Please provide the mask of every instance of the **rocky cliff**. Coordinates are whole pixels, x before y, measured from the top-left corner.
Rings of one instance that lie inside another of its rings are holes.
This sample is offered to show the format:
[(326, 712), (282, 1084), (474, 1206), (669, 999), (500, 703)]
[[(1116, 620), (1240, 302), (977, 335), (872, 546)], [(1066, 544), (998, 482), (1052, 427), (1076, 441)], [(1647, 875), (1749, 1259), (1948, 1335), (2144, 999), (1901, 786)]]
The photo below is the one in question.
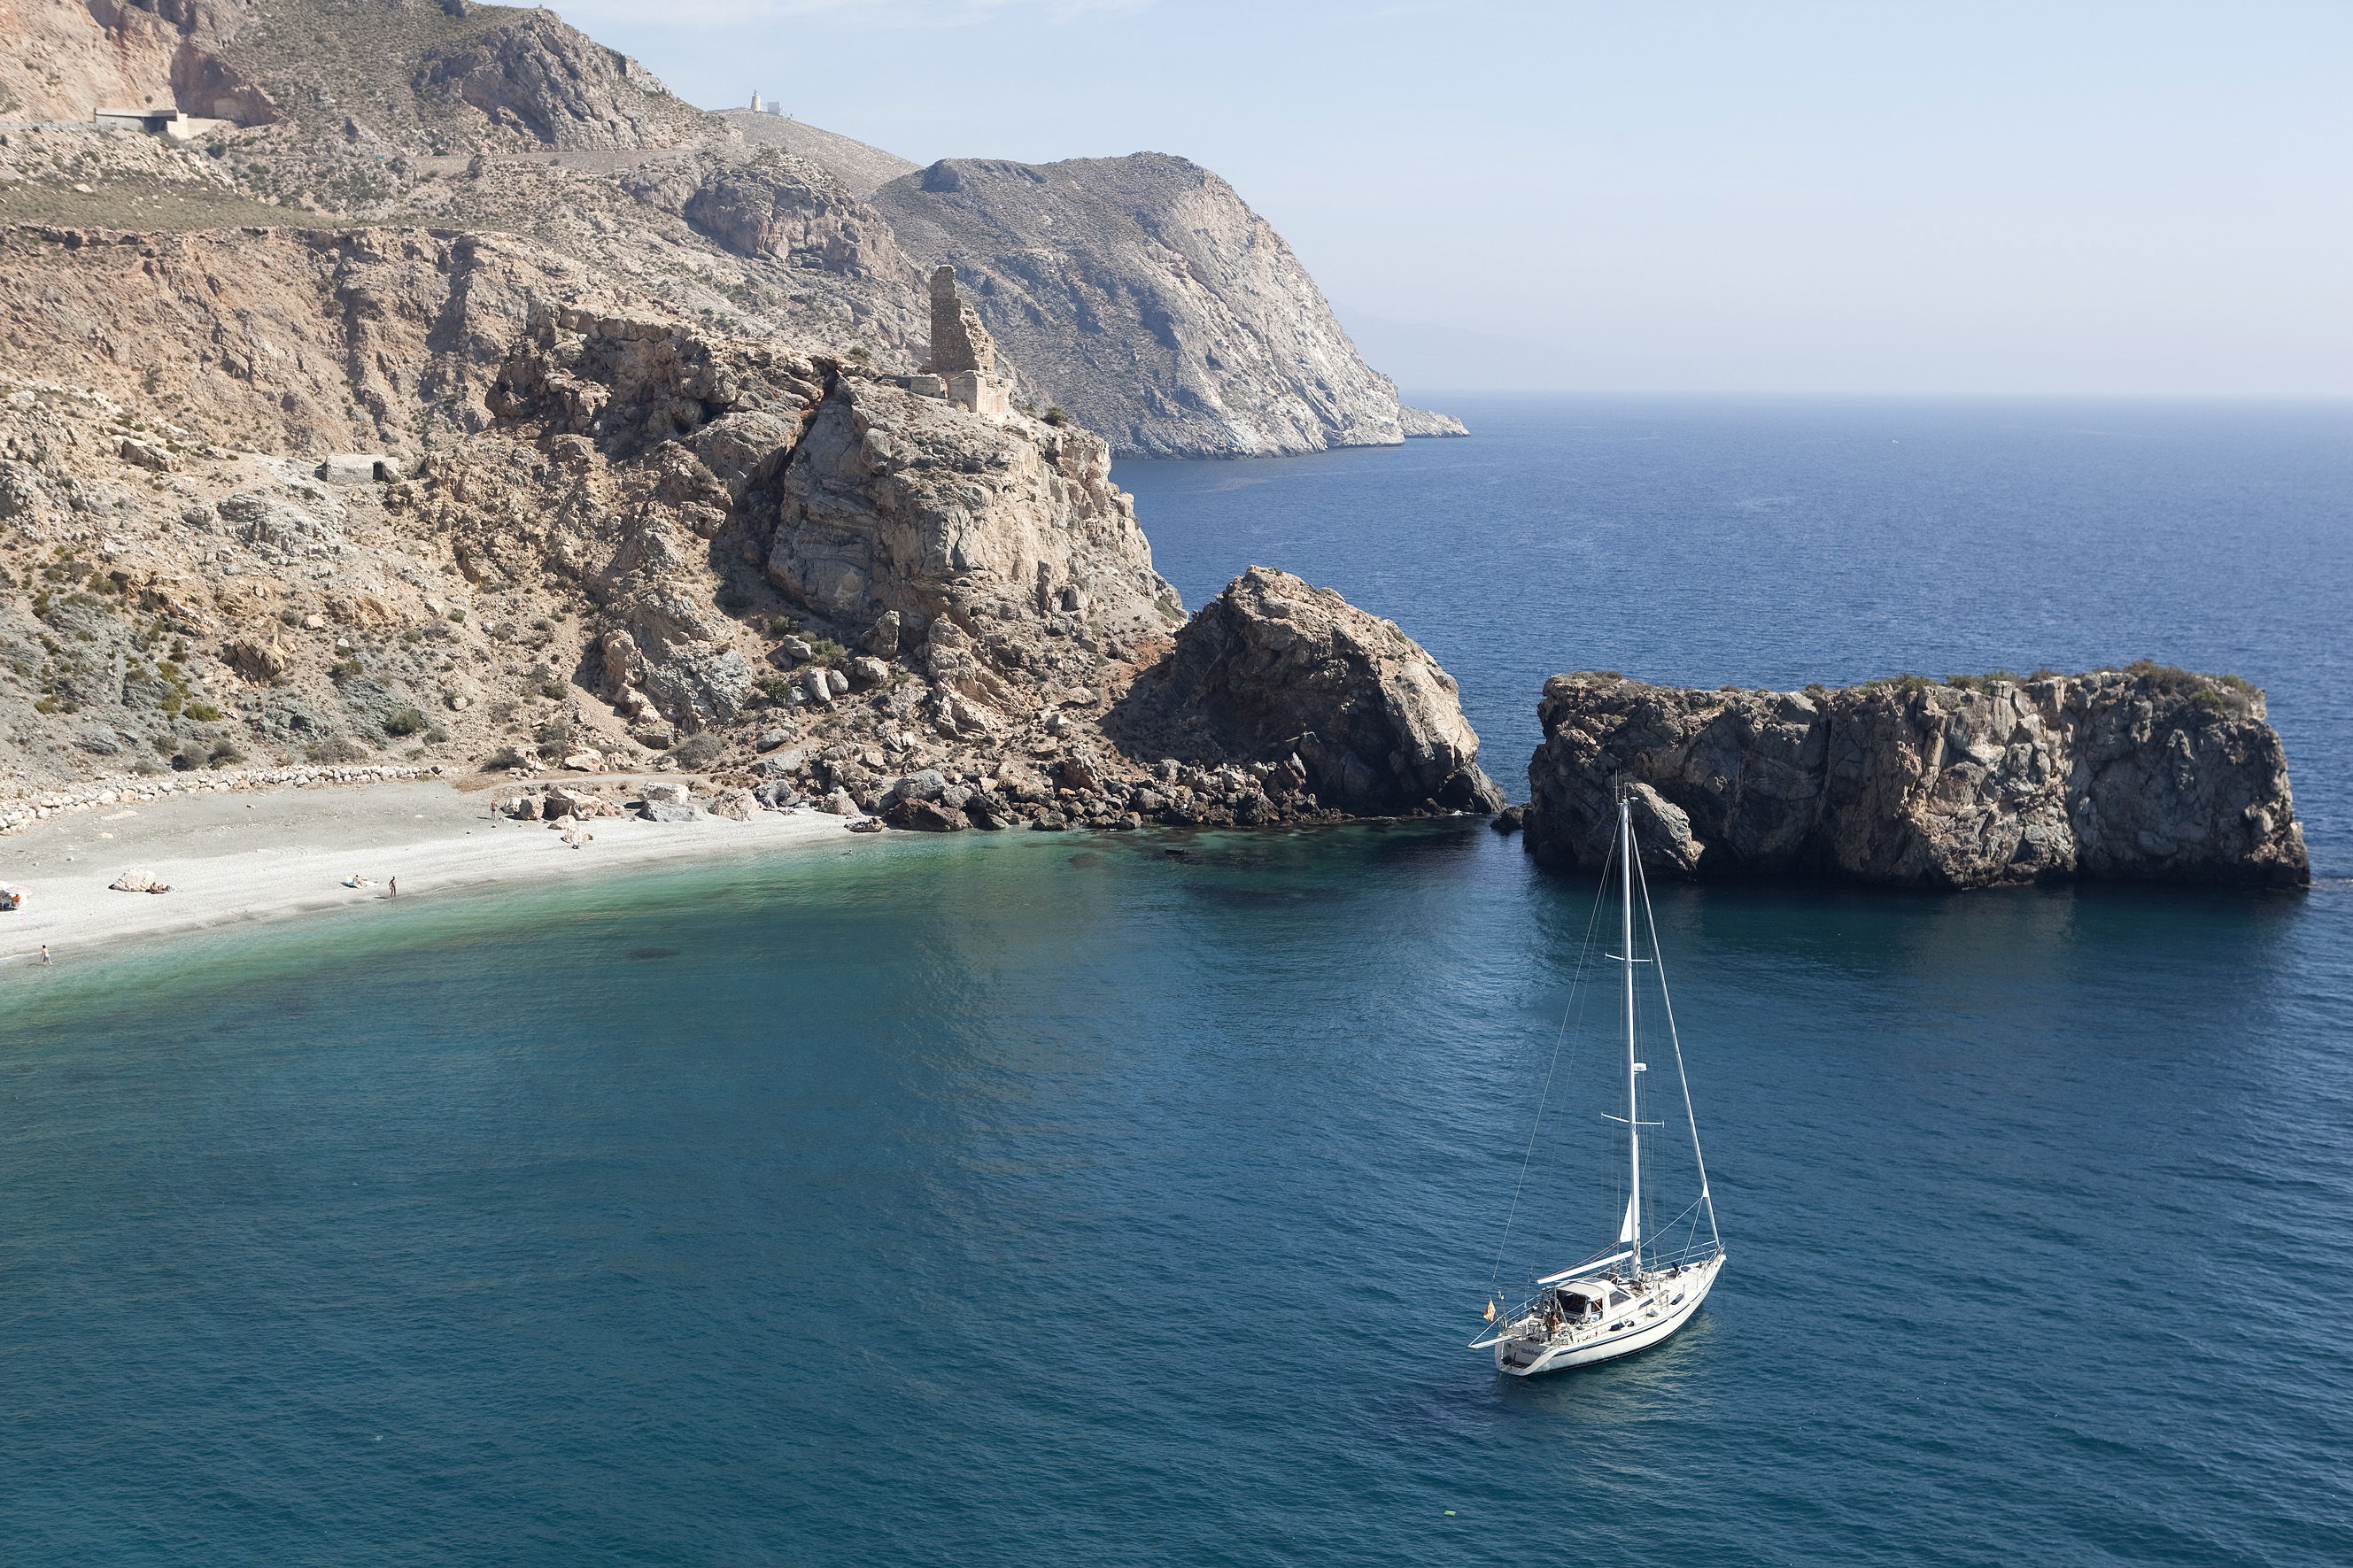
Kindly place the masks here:
[(1477, 764), (1479, 741), (1461, 714), (1456, 682), (1397, 626), (1287, 573), (1253, 565), (1178, 632), (1171, 655), (1144, 673), (1112, 714), (1107, 728), (1127, 751), (1210, 766), (1238, 764), (1275, 768), (1286, 785), (1325, 807), (1357, 816), (1495, 810), (1502, 794)]
[[(851, 361), (709, 331), (525, 242), (488, 235), (261, 230), (164, 236), (15, 232), (0, 250), (0, 289), (17, 343), (84, 383), (0, 377), (0, 771), (24, 788), (115, 773), (295, 762), (638, 767), (675, 755), (768, 792), (930, 827), (1320, 820), (1483, 799), (1448, 781), (1475, 749), (1443, 675), (1392, 630), (1297, 584), (1291, 613), (1273, 589), (1171, 641), (1184, 619), (1094, 435), (1064, 423), (969, 412)], [(1152, 689), (1187, 715), (1234, 701), (1250, 716), (1155, 749), (1107, 718), (1176, 648), (1192, 651)], [(1289, 616), (1315, 630), (1301, 652), (1266, 630)], [(77, 330), (42, 335), (65, 310)]]
[(2142, 663), (2127, 669), (1938, 683), (1906, 678), (1848, 689), (1780, 692), (1659, 688), (1606, 674), (1559, 675), (1547, 683), (1539, 712), (1546, 738), (1531, 763), (1527, 847), (1542, 863), (1589, 868), (1601, 863), (1614, 819), (1613, 780), (1631, 785), (1648, 865), (1679, 875), (1811, 877), (1906, 887), (1957, 889), (2077, 878), (2300, 887), (2310, 877), (2278, 736), (2265, 721), (2263, 694), (2242, 682)]
[(777, 147), (749, 144), (725, 119), (686, 106), (638, 65), (538, 11), (470, 5), (467, 0), (248, 0), (216, 5), (153, 0), (100, 6), (29, 0), (0, 7), (0, 94), (17, 102), (0, 118), (87, 120), (95, 106), (178, 108), (194, 116), (180, 142), (85, 126), (0, 126), (0, 223), (156, 232), (240, 226), (427, 227), (523, 237), (722, 329), (774, 334), (809, 348), (863, 349), (874, 364), (910, 366), (923, 340), (923, 317), (908, 287), (919, 275), (899, 254), (886, 226), (824, 167)]
[(1036, 165), (986, 160), (946, 160), (884, 185), (871, 198), (916, 264), (952, 263), (1031, 400), (1057, 405), (1109, 437), (1116, 453), (1158, 457), (1260, 456), (1398, 442), (1409, 435), (1462, 434), (1448, 417), (1400, 408), (1394, 384), (1365, 363), (1290, 247), (1219, 176), (1180, 157), (1142, 153)]
[[(1241, 457), (1462, 432), (1450, 417), (1398, 405), (1393, 385), (1364, 363), (1290, 249), (1221, 180), (1183, 160), (1149, 155), (1036, 166), (955, 161), (923, 171), (891, 153), (775, 115), (693, 110), (639, 66), (540, 11), (421, 0), (10, 0), (0, 5), (0, 222), (148, 233), (242, 225), (458, 228), (524, 237), (723, 330), (777, 336), (810, 352), (860, 350), (875, 368), (912, 370), (924, 350), (925, 321), (906, 285), (942, 260), (962, 264), (1032, 406), (1061, 406), (1127, 454)], [(135, 132), (21, 123), (86, 120), (99, 107), (182, 110), (185, 141), (159, 150)]]
[(12, 0), (0, 17), (0, 115), (27, 121), (86, 121), (97, 108), (167, 109), (245, 128), (284, 125), (294, 142), (348, 142), (381, 151), (456, 153), (533, 148), (630, 148), (669, 146), (713, 135), (716, 119), (681, 101), (637, 62), (586, 37), (546, 10), (471, 5), (470, 0)]
[[(231, 72), (251, 90), (241, 122), (178, 141), (84, 125), (0, 128), (0, 776), (22, 788), (124, 773), (288, 763), (716, 767), (781, 799), (890, 812), (904, 826), (1323, 820), (1369, 802), (1337, 760), (1330, 802), (1241, 740), (1176, 754), (1123, 749), (1103, 722), (1185, 621), (1111, 472), (1108, 444), (1064, 417), (1010, 413), (982, 365), (960, 378), (913, 374), (942, 309), (976, 357), (987, 333), (947, 291), (941, 306), (879, 216), (822, 165), (679, 105), (634, 66), (540, 14), (396, 0), (261, 0), (209, 9), (161, 0), (161, 8), (0, 10), (0, 35), (50, 50), (46, 91), (114, 68), (107, 92)], [(1458, 752), (1467, 733), (1433, 673), (1371, 654), (1284, 697), (1289, 731), (1330, 736), (1360, 761), (1417, 746), (1361, 719), (1385, 704)], [(1398, 682), (1447, 700), (1398, 707)], [(1201, 701), (1242, 692), (1229, 674)]]

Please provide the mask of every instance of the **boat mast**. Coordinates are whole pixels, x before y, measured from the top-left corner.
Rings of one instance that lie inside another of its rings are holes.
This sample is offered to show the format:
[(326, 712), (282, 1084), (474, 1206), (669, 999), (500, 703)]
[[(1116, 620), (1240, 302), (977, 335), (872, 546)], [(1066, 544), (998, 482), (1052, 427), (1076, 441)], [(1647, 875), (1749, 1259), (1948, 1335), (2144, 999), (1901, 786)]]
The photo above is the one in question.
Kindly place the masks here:
[(1621, 791), (1620, 800), (1620, 845), (1621, 873), (1621, 950), (1626, 1047), (1627, 1119), (1630, 1164), (1629, 1203), (1620, 1238), (1629, 1246), (1635, 1274), (1641, 1273), (1641, 1183), (1638, 1079), (1641, 1067), (1636, 1058), (1636, 1001), (1633, 917), (1634, 847), (1630, 824), (1630, 796)]

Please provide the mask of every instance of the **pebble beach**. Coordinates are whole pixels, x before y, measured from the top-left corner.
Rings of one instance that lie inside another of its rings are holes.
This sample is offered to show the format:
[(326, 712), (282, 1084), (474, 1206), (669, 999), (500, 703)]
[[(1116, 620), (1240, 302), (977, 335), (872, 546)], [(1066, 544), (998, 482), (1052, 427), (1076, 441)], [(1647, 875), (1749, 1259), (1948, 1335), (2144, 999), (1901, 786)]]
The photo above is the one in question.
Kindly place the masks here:
[[(388, 899), (430, 897), (455, 888), (595, 875), (604, 869), (821, 842), (856, 843), (841, 817), (813, 812), (657, 823), (628, 816), (598, 818), (584, 826), (595, 838), (575, 849), (548, 823), (514, 821), (492, 810), (495, 792), (427, 775), (344, 782), (318, 775), (306, 782), (207, 781), (205, 788), (93, 787), (26, 819), (0, 840), (0, 882), (23, 890), (20, 907), (0, 914), (0, 966), (37, 960), (44, 944), (58, 958), (155, 936)], [(169, 884), (168, 894), (128, 892), (111, 886), (129, 871)]]

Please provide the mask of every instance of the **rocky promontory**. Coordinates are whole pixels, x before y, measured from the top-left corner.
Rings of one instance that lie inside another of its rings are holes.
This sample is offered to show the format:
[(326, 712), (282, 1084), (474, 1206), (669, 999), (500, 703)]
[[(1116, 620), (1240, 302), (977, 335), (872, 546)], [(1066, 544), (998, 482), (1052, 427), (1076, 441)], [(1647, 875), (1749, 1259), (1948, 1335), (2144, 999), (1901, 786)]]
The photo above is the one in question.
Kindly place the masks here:
[[(539, 13), (440, 0), (121, 4), (1, 13), (0, 117), (0, 794), (287, 766), (702, 773), (764, 807), (805, 802), (923, 828), (1259, 823), (1453, 809), (1491, 797), (1449, 680), (1396, 629), (1277, 574), (1189, 625), (1109, 467), (1113, 444), (1062, 410), (1017, 397), (983, 321), (931, 247), (919, 270), (862, 193), (890, 160), (867, 148), (849, 184), (799, 147), (841, 163), (849, 146), (691, 110), (631, 61)], [(1172, 331), (1229, 380), (1210, 401), (1282, 436), (1268, 450), (1402, 437), (1393, 389), (1356, 360), (1293, 257), (1220, 181), (1180, 161), (1112, 161), (1057, 211), (1125, 211), (1108, 267), (1197, 266)], [(1145, 366), (1126, 375), (1136, 396), (1191, 409), (1194, 392)]]
[(1618, 780), (1631, 787), (1646, 865), (1673, 875), (1811, 878), (1903, 887), (1952, 889), (2084, 879), (2294, 887), (2309, 882), (2306, 852), (2292, 805), (2282, 742), (2266, 721), (2263, 692), (2236, 678), (2202, 675), (2145, 662), (2123, 669), (1928, 680), (1907, 676), (1851, 688), (1788, 692), (1656, 687), (1606, 672), (1556, 676), (1546, 685), (1539, 712), (1546, 738), (1531, 763), (1526, 847), (1545, 865), (1591, 869), (1608, 852)]
[(1477, 764), (1479, 740), (1461, 713), (1457, 682), (1400, 629), (1288, 573), (1253, 565), (1180, 630), (1169, 656), (1144, 673), (1106, 721), (1105, 728), (1128, 752), (1195, 763), (1272, 769), (1284, 792), (1312, 797), (1302, 803), (1356, 816), (1493, 810), (1502, 805), (1502, 793)]
[(1400, 406), (1395, 384), (1366, 363), (1295, 253), (1221, 177), (1179, 156), (1139, 153), (1033, 165), (997, 160), (947, 159), (885, 184), (869, 198), (888, 221), (901, 250), (923, 266), (950, 262), (970, 284), (974, 306), (1009, 355), (1023, 395), (1104, 434), (1118, 455), (1173, 458), (1269, 456), (1466, 433), (1451, 417)]

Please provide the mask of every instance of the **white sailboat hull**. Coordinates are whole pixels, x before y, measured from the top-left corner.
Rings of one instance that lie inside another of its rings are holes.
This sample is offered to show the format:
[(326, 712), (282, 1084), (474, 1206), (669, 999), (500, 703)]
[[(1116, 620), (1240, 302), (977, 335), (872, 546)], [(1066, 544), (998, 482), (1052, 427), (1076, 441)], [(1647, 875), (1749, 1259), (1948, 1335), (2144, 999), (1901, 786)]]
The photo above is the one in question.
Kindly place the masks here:
[(1499, 1337), (1493, 1345), (1498, 1371), (1519, 1377), (1594, 1364), (1633, 1353), (1662, 1342), (1684, 1325), (1702, 1304), (1719, 1274), (1724, 1260), (1720, 1255), (1682, 1274), (1661, 1280), (1655, 1294), (1646, 1291), (1647, 1300), (1633, 1307), (1631, 1321), (1622, 1315), (1591, 1328), (1565, 1328), (1546, 1337), (1539, 1328), (1525, 1337)]

